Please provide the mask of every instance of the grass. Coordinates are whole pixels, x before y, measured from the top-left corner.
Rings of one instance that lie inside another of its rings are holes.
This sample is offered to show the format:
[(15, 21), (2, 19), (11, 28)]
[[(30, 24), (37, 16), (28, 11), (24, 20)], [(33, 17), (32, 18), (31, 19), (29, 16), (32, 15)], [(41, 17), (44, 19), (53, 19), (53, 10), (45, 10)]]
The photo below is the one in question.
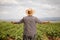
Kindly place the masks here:
[[(6, 38), (5, 39), (7, 38), (7, 34), (8, 34), (12, 37), (13, 37), (17, 40), (22, 40), (23, 38), (22, 34), (23, 36), (23, 25), (25, 24), (13, 24), (9, 22), (1, 21), (0, 24), (0, 39)], [(48, 40), (48, 36), (56, 37), (60, 37), (60, 23), (49, 23), (45, 24), (39, 24), (35, 25), (37, 26), (37, 32), (36, 39), (39, 40)]]

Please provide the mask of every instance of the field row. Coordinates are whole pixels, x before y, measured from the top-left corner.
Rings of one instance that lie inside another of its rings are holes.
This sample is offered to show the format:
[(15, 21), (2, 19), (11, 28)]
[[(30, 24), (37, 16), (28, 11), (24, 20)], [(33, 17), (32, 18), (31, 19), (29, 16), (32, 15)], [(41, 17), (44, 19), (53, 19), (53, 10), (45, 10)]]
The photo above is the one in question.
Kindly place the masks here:
[[(50, 37), (52, 40), (54, 36), (55, 37), (60, 37), (60, 23), (50, 23), (46, 24), (37, 24), (37, 32), (36, 39), (39, 40), (48, 40)], [(17, 40), (22, 40), (23, 38), (22, 34), (23, 36), (23, 25), (25, 24), (13, 24), (9, 22), (0, 22), (0, 39), (5, 38), (5, 40), (8, 36), (9, 35)], [(52, 37), (52, 38), (51, 38), (51, 37)]]

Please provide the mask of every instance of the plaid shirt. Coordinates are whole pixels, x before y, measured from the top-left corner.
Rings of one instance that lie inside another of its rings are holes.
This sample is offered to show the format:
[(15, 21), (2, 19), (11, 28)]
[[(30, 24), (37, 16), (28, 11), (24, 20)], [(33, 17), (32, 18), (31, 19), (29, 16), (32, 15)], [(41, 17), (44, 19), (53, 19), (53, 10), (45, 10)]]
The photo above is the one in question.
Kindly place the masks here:
[(39, 19), (37, 17), (31, 16), (25, 16), (27, 17), (23, 17), (23, 19), (22, 19), (18, 22), (16, 23), (24, 23), (24, 33), (22, 34), (29, 36), (34, 36), (36, 33), (36, 23), (41, 23)]

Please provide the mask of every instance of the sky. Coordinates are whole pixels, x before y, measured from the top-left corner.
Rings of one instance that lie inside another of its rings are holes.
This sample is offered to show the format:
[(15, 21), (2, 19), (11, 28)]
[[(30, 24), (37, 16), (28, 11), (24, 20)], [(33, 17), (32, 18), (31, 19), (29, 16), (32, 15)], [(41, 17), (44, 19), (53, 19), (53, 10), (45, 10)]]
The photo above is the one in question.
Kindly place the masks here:
[(28, 8), (33, 8), (31, 9), (35, 10), (34, 15), (35, 16), (39, 18), (53, 17), (60, 17), (60, 0), (0, 0), (0, 19), (20, 19), (24, 17), (25, 16), (26, 16), (25, 10)]

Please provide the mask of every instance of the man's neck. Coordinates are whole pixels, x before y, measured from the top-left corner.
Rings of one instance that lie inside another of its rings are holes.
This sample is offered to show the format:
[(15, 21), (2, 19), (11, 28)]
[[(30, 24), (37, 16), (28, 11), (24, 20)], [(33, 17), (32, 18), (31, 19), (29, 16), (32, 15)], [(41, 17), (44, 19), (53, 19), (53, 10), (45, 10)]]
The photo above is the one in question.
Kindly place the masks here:
[(29, 15), (27, 16), (31, 16), (33, 15)]

